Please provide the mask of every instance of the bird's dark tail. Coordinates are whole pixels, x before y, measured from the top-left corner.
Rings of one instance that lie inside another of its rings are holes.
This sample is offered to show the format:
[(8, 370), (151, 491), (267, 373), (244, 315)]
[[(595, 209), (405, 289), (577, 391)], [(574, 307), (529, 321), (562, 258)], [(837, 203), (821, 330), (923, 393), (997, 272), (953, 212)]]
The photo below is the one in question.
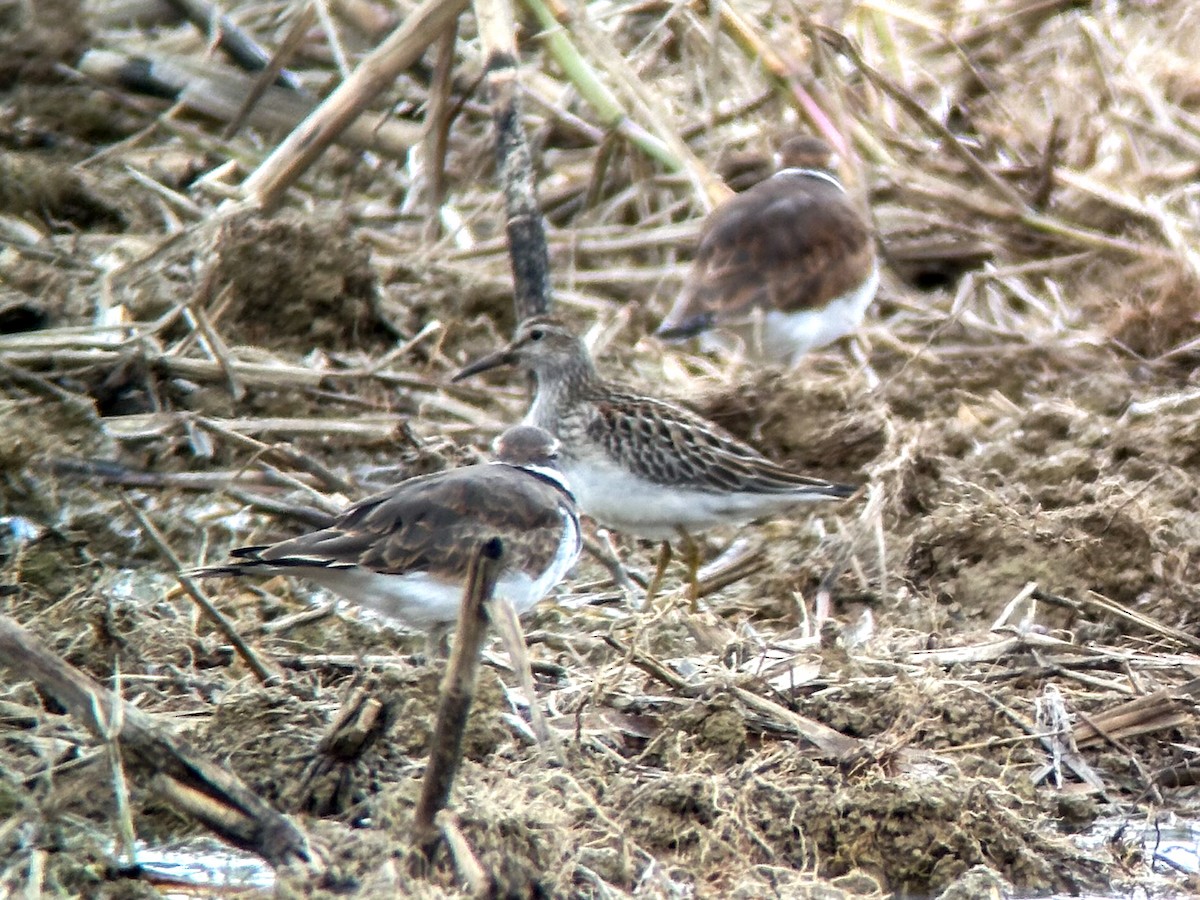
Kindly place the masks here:
[(269, 564), (259, 558), (260, 552), (268, 548), (266, 544), (258, 546), (242, 547), (230, 551), (230, 556), (235, 558), (235, 561), (220, 565), (199, 567), (187, 571), (183, 573), (193, 578), (232, 576), (238, 576), (259, 566)]
[(668, 341), (681, 341), (695, 336), (712, 327), (714, 319), (713, 314), (708, 312), (691, 316), (677, 323), (664, 321), (654, 333), (659, 338)]

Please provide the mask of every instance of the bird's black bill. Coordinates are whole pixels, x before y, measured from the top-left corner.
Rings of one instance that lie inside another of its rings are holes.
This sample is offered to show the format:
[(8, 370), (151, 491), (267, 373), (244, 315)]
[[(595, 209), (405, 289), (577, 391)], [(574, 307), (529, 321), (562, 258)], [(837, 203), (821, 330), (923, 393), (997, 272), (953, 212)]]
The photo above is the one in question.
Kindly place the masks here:
[(677, 324), (671, 324), (663, 323), (655, 332), (655, 336), (665, 341), (681, 341), (695, 336), (708, 329), (712, 326), (713, 318), (711, 314), (706, 313), (701, 315), (693, 316)]
[(450, 380), (455, 383), (477, 374), (502, 366), (511, 365), (514, 361), (511, 351), (506, 349), (481, 358), (467, 365), (452, 376)]

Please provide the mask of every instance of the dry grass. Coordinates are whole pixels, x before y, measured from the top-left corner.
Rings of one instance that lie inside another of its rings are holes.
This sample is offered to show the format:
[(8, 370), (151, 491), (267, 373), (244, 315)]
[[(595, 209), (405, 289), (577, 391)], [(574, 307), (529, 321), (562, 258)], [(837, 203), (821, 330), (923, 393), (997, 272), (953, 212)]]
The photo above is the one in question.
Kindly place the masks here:
[[(251, 85), (186, 24), (138, 28), (113, 3), (67, 39), (50, 33), (80, 16), (74, 3), (4, 5), (16, 37), (0, 36), (0, 82), (0, 366), (0, 607), (74, 663), (180, 730), (300, 823), (319, 852), (321, 873), (279, 871), (286, 893), (451, 895), (482, 876), (485, 892), (518, 896), (867, 896), (981, 892), (982, 865), (1025, 891), (1192, 891), (1190, 876), (1158, 869), (1140, 850), (1139, 828), (1170, 812), (1194, 820), (1196, 589), (1200, 579), (1196, 358), (1200, 342), (1200, 65), (1200, 12), (1192, 4), (890, 3), (593, 4), (560, 12), (576, 51), (540, 36), (535, 7), (519, 11), (524, 121), (536, 155), (558, 310), (585, 331), (606, 372), (647, 390), (684, 398), (795, 468), (870, 484), (850, 505), (745, 529), (755, 564), (688, 610), (674, 569), (659, 604), (632, 611), (599, 563), (587, 559), (528, 625), (541, 705), (566, 752), (552, 765), (530, 736), (526, 699), (507, 670), (483, 675), (455, 794), (457, 851), (426, 866), (412, 847), (412, 817), (436, 704), (437, 672), (410, 660), (421, 640), (346, 611), (314, 618), (289, 583), (214, 598), (235, 629), (288, 678), (263, 687), (175, 585), (169, 567), (120, 500), (119, 483), (186, 564), (301, 526), (261, 512), (329, 492), (326, 508), (374, 485), (472, 460), (525, 403), (519, 384), (446, 385), (450, 372), (512, 331), (511, 285), (477, 35), (464, 14), (447, 96), (425, 66), (411, 68), (370, 105), (374, 124), (326, 150), (265, 219), (222, 206), (280, 143), (304, 104), (270, 91), (234, 137), (186, 96), (175, 106), (94, 80), (105, 69), (83, 49), (147, 55), (199, 86), (245, 96)], [(816, 128), (844, 141), (851, 189), (871, 210), (888, 268), (875, 310), (855, 343), (812, 358), (792, 377), (663, 347), (647, 337), (679, 286), (700, 219), (730, 181), (760, 173), (781, 136)], [(93, 740), (19, 678), (0, 683), (0, 883), (6, 891), (149, 892), (145, 884), (113, 882), (113, 771)], [(396, 12), (380, 4), (345, 2), (328, 7), (287, 65), (315, 96), (380, 42)], [(325, 731), (364, 689), (381, 702), (378, 728), (353, 760), (329, 754)], [(227, 11), (266, 48), (284, 41), (289, 10), (261, 2)], [(137, 835), (154, 842), (183, 830), (138, 783), (129, 785)], [(429, 104), (450, 114), (447, 157), (405, 153)], [(1134, 835), (1081, 849), (1069, 833), (1116, 820)], [(831, 598), (836, 620), (816, 632), (810, 612), (819, 594)], [(651, 550), (617, 540), (635, 570), (653, 566)], [(605, 97), (628, 117), (612, 132)], [(715, 556), (734, 535), (715, 534), (707, 548)]]

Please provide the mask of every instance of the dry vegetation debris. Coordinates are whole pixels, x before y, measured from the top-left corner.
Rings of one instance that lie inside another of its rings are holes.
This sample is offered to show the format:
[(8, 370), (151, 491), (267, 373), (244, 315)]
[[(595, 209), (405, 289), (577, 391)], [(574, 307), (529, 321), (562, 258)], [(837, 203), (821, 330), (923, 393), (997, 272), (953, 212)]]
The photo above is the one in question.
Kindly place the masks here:
[[(993, 890), (1194, 893), (1197, 880), (1142, 853), (1141, 828), (1173, 817), (1195, 823), (1198, 524), (1200, 301), (1200, 9), (1187, 2), (1104, 4), (1023, 2), (620, 4), (598, 1), (572, 10), (565, 32), (626, 117), (612, 127), (528, 2), (520, 19), (524, 120), (535, 149), (559, 311), (586, 332), (605, 370), (643, 388), (680, 397), (792, 467), (870, 485), (854, 503), (746, 529), (746, 575), (708, 588), (701, 611), (680, 604), (674, 568), (663, 603), (634, 611), (591, 559), (528, 625), (541, 702), (565, 749), (556, 763), (530, 740), (527, 704), (501, 661), (483, 675), (452, 806), (486, 893), (501, 896), (976, 897)], [(464, 857), (420, 858), (410, 833), (441, 669), (422, 659), (422, 639), (344, 610), (310, 610), (307, 586), (279, 581), (214, 598), (245, 639), (288, 674), (264, 687), (184, 594), (124, 501), (134, 503), (188, 564), (305, 526), (371, 486), (473, 460), (525, 401), (519, 384), (447, 385), (448, 374), (510, 333), (514, 315), (479, 43), (469, 11), (462, 19), (449, 79), (449, 147), (439, 185), (436, 159), (404, 152), (439, 96), (435, 49), (371, 107), (371, 125), (325, 153), (274, 214), (227, 217), (219, 207), (303, 113), (272, 92), (233, 137), (199, 95), (252, 85), (164, 6), (0, 1), (0, 611), (25, 625), (65, 659), (164, 721), (303, 825), (321, 870), (280, 869), (277, 890), (287, 896), (457, 895), (467, 878)], [(784, 375), (663, 347), (647, 338), (679, 286), (700, 219), (720, 189), (759, 178), (775, 143), (817, 109), (848, 139), (853, 192), (871, 209), (887, 265), (884, 287), (862, 335)], [(93, 896), (157, 894), (116, 867), (113, 778), (104, 748), (28, 682), (7, 671), (0, 697), (0, 886)], [(412, 8), (345, 2), (305, 35), (288, 68), (318, 96)], [(136, 94), (96, 53), (120, 54), (193, 86), (167, 101)], [(129, 785), (139, 838), (168, 841), (188, 828), (142, 784)], [(226, 11), (265, 46), (279, 46), (291, 24), (282, 6), (242, 3)], [(380, 704), (350, 750), (329, 735), (367, 697)], [(1104, 844), (1071, 839), (1100, 821), (1127, 828)], [(653, 565), (650, 548), (617, 542), (634, 569)], [(823, 595), (836, 617), (814, 634), (810, 610)], [(717, 533), (706, 547), (715, 556), (733, 536)]]

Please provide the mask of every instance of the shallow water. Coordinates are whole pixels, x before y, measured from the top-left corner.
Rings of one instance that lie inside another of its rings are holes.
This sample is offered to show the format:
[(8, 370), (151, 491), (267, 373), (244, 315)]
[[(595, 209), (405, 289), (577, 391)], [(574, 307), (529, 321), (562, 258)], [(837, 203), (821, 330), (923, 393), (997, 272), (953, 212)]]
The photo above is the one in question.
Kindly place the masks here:
[[(156, 847), (139, 844), (136, 858), (149, 879), (161, 885), (164, 897), (194, 897), (196, 887), (238, 892), (260, 892), (265, 896), (275, 888), (274, 871), (258, 857), (228, 847), (213, 839), (196, 838)], [(1072, 900), (1137, 900), (1154, 897), (1180, 897), (1186, 895), (1173, 886), (1173, 876), (1200, 874), (1200, 822), (1172, 820), (1168, 825), (1150, 825), (1142, 832), (1141, 841), (1148, 862), (1162, 878), (1153, 883), (1114, 888), (1112, 893), (1073, 896)], [(1104, 820), (1079, 837), (1081, 847), (1094, 847), (1110, 841), (1131, 842), (1136, 835), (1133, 826), (1117, 820)], [(1035, 900), (1033, 895), (1015, 894), (1012, 900)], [(1067, 895), (1054, 895), (1049, 900), (1067, 900)], [(1047, 900), (1043, 894), (1036, 900)]]
[(265, 895), (275, 888), (275, 872), (259, 857), (229, 847), (212, 838), (194, 838), (154, 847), (139, 843), (137, 850), (137, 860), (147, 879), (159, 885), (164, 897), (196, 897), (196, 887), (233, 892), (254, 891)]

